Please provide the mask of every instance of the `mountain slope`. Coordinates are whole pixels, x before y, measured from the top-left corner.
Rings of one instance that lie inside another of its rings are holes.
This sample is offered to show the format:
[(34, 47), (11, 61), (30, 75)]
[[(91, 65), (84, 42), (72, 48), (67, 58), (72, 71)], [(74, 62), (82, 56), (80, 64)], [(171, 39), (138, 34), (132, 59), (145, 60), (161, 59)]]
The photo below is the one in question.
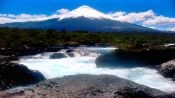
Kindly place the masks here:
[(133, 24), (125, 23), (111, 20), (107, 19), (91, 19), (83, 17), (78, 17), (80, 18), (71, 18), (63, 19), (58, 21), (57, 19), (52, 19), (43, 21), (35, 22), (25, 22), (11, 23), (0, 25), (0, 26), (5, 27), (20, 28), (24, 28), (41, 29), (49, 29), (62, 30), (73, 31), (77, 31), (81, 30), (83, 31), (100, 32), (130, 32), (134, 31), (141, 32), (147, 32), (158, 31), (148, 28)]
[(69, 31), (81, 31), (100, 32), (130, 32), (134, 31), (141, 32), (149, 32), (158, 31), (149, 28), (133, 24), (122, 22), (117, 21), (111, 17), (100, 12), (87, 6), (82, 6), (80, 7), (67, 13), (59, 15), (58, 18), (56, 18), (40, 21), (21, 22), (10, 23), (4, 24), (0, 24), (0, 27), (8, 27), (19, 28), (23, 28), (42, 29), (47, 29), (64, 30), (62, 29)]

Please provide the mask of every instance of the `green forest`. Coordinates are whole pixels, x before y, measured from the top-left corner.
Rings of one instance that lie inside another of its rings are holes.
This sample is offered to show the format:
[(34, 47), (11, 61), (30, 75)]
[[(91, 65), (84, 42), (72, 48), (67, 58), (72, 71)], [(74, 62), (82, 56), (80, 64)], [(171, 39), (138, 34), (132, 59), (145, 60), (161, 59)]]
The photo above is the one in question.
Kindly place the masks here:
[(69, 45), (88, 44), (99, 43), (103, 43), (118, 47), (121, 49), (129, 50), (130, 49), (139, 49), (151, 47), (155, 47), (160, 46), (166, 43), (175, 43), (175, 34), (171, 33), (144, 33), (126, 32), (128, 33), (122, 32), (111, 33), (99, 32), (87, 32), (83, 31), (69, 32), (64, 30), (60, 31), (50, 30), (41, 30), (27, 29), (7, 28), (0, 28), (0, 48), (3, 49), (9, 48), (14, 49), (21, 49), (25, 47), (23, 46), (33, 47), (37, 46), (41, 46), (45, 47), (57, 45), (65, 45), (65, 44)]

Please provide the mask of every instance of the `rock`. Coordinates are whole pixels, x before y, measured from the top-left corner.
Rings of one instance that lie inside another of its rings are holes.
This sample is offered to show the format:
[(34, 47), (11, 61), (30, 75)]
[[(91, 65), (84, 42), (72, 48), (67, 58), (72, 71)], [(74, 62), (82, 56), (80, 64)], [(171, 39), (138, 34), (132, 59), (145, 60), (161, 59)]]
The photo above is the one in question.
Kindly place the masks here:
[(49, 57), (51, 58), (49, 59), (59, 59), (66, 58), (66, 57), (64, 53), (55, 53)]
[(67, 52), (65, 53), (71, 53), (75, 51), (76, 50), (69, 49), (65, 51)]
[(104, 55), (99, 56), (96, 60), (96, 65), (99, 67), (141, 67), (145, 66), (150, 67), (156, 67), (156, 65), (158, 65), (164, 62), (171, 60), (175, 58), (175, 50), (173, 49), (167, 49), (163, 50), (151, 50), (135, 51), (126, 51), (116, 50), (111, 52)]
[(164, 92), (142, 85), (137, 84), (131, 81), (120, 78), (115, 76), (107, 75), (77, 75), (73, 76), (65, 76), (65, 77), (48, 80), (42, 82), (30, 87), (21, 89), (10, 90), (3, 92), (0, 93), (0, 95), (4, 98), (13, 98), (30, 97), (34, 97), (43, 98), (43, 97), (50, 98), (81, 98), (173, 98), (172, 96)]
[(75, 55), (72, 51), (72, 53), (68, 53), (66, 54), (70, 57), (75, 57)]
[(66, 54), (70, 57), (75, 57), (75, 53), (77, 53), (77, 51), (72, 49), (68, 49), (66, 52)]
[(45, 49), (45, 52), (56, 52), (62, 50), (60, 49), (64, 49), (66, 48), (60, 45), (54, 45), (56, 46), (51, 46)]
[(170, 60), (172, 61), (169, 61), (160, 65), (158, 70), (159, 70), (160, 73), (164, 76), (169, 78), (173, 78), (174, 81), (175, 79), (175, 60)]
[(41, 45), (31, 46), (23, 45), (25, 46), (17, 47), (20, 49), (12, 48), (8, 48), (1, 50), (0, 51), (0, 55), (3, 55), (12, 56), (12, 55), (20, 57), (19, 56), (36, 55), (35, 54), (44, 52), (47, 47)]
[(0, 55), (0, 63), (7, 62), (14, 61), (18, 60), (18, 58), (14, 56), (8, 56)]
[(8, 62), (1, 62), (0, 65), (0, 91), (3, 90), (18, 86), (28, 85), (31, 84), (36, 83), (40, 81), (45, 80), (45, 78), (42, 74), (37, 71), (33, 71), (28, 69), (26, 66), (14, 63)]
[(142, 90), (138, 88), (133, 88), (125, 87), (127, 88), (120, 89), (116, 92), (114, 94), (115, 97), (118, 98), (119, 95), (121, 97), (124, 98), (122, 97), (127, 98), (154, 98), (154, 97), (148, 94)]

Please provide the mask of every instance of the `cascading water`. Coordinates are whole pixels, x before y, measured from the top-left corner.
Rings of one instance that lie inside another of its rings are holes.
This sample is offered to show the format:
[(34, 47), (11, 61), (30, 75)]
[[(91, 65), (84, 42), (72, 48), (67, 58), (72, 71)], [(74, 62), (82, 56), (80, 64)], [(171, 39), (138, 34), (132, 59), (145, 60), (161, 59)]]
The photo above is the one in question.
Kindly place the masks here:
[[(174, 92), (175, 90), (175, 82), (169, 79), (165, 78), (161, 75), (154, 69), (144, 67), (128, 68), (98, 68), (95, 63), (96, 58), (100, 55), (107, 53), (115, 49), (110, 47), (106, 48), (98, 47), (81, 47), (74, 49), (69, 52), (66, 52), (69, 50), (62, 50), (56, 53), (61, 53), (66, 56), (63, 58), (51, 59), (50, 57), (56, 52), (52, 52), (40, 54), (32, 56), (30, 56), (22, 57), (19, 62), (25, 65), (29, 68), (33, 70), (37, 70), (41, 72), (45, 77), (49, 79), (51, 78), (62, 77), (67, 75), (86, 74), (96, 74), (94, 75), (106, 74), (118, 76), (122, 78), (128, 79), (140, 84), (141, 84), (154, 88), (167, 92)], [(71, 57), (70, 55), (71, 52)]]

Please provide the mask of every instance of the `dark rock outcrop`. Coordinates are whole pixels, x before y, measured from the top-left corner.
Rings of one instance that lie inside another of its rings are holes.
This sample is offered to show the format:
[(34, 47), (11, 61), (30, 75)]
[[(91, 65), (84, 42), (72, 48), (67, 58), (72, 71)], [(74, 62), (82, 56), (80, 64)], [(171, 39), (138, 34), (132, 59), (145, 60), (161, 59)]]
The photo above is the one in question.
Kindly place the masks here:
[(160, 73), (164, 76), (169, 78), (173, 78), (174, 82), (175, 80), (175, 60), (170, 60), (172, 61), (169, 61), (160, 65), (158, 70), (159, 70)]
[(71, 53), (75, 51), (76, 50), (70, 49), (69, 49), (65, 51), (67, 52), (65, 53)]
[(4, 98), (19, 98), (24, 97), (51, 98), (173, 98), (173, 96), (167, 94), (167, 93), (154, 89), (150, 88), (146, 86), (137, 84), (131, 81), (120, 78), (115, 76), (107, 75), (77, 75), (73, 76), (67, 76), (62, 78), (58, 78), (44, 81), (40, 83), (30, 87), (21, 89), (10, 90), (3, 92), (0, 93), (0, 95)]
[(128, 51), (116, 50), (104, 55), (102, 55), (96, 59), (96, 63), (98, 67), (140, 67), (142, 66), (155, 67), (155, 65), (158, 65), (167, 61), (171, 60), (175, 58), (175, 49), (166, 49), (164, 50), (151, 50), (135, 51)]
[(64, 53), (55, 53), (49, 57), (51, 58), (49, 59), (59, 59), (66, 58), (66, 57)]
[(45, 78), (40, 72), (36, 71), (29, 70), (26, 66), (14, 63), (13, 63), (6, 61), (2, 61), (4, 62), (0, 62), (0, 91), (3, 90), (18, 86), (28, 85), (31, 84), (36, 83), (40, 81), (45, 80)]
[(18, 59), (18, 57), (12, 56), (0, 55), (0, 63), (13, 61), (17, 61)]
[(56, 52), (62, 49), (65, 49), (69, 46), (65, 47), (67, 46), (58, 46), (60, 45), (54, 46), (46, 46), (38, 44), (36, 45), (30, 46), (26, 45), (22, 46), (18, 49), (12, 48), (5, 48), (1, 49), (0, 47), (0, 55), (12, 56), (12, 55), (17, 57), (31, 55), (35, 55), (40, 53), (49, 52)]

